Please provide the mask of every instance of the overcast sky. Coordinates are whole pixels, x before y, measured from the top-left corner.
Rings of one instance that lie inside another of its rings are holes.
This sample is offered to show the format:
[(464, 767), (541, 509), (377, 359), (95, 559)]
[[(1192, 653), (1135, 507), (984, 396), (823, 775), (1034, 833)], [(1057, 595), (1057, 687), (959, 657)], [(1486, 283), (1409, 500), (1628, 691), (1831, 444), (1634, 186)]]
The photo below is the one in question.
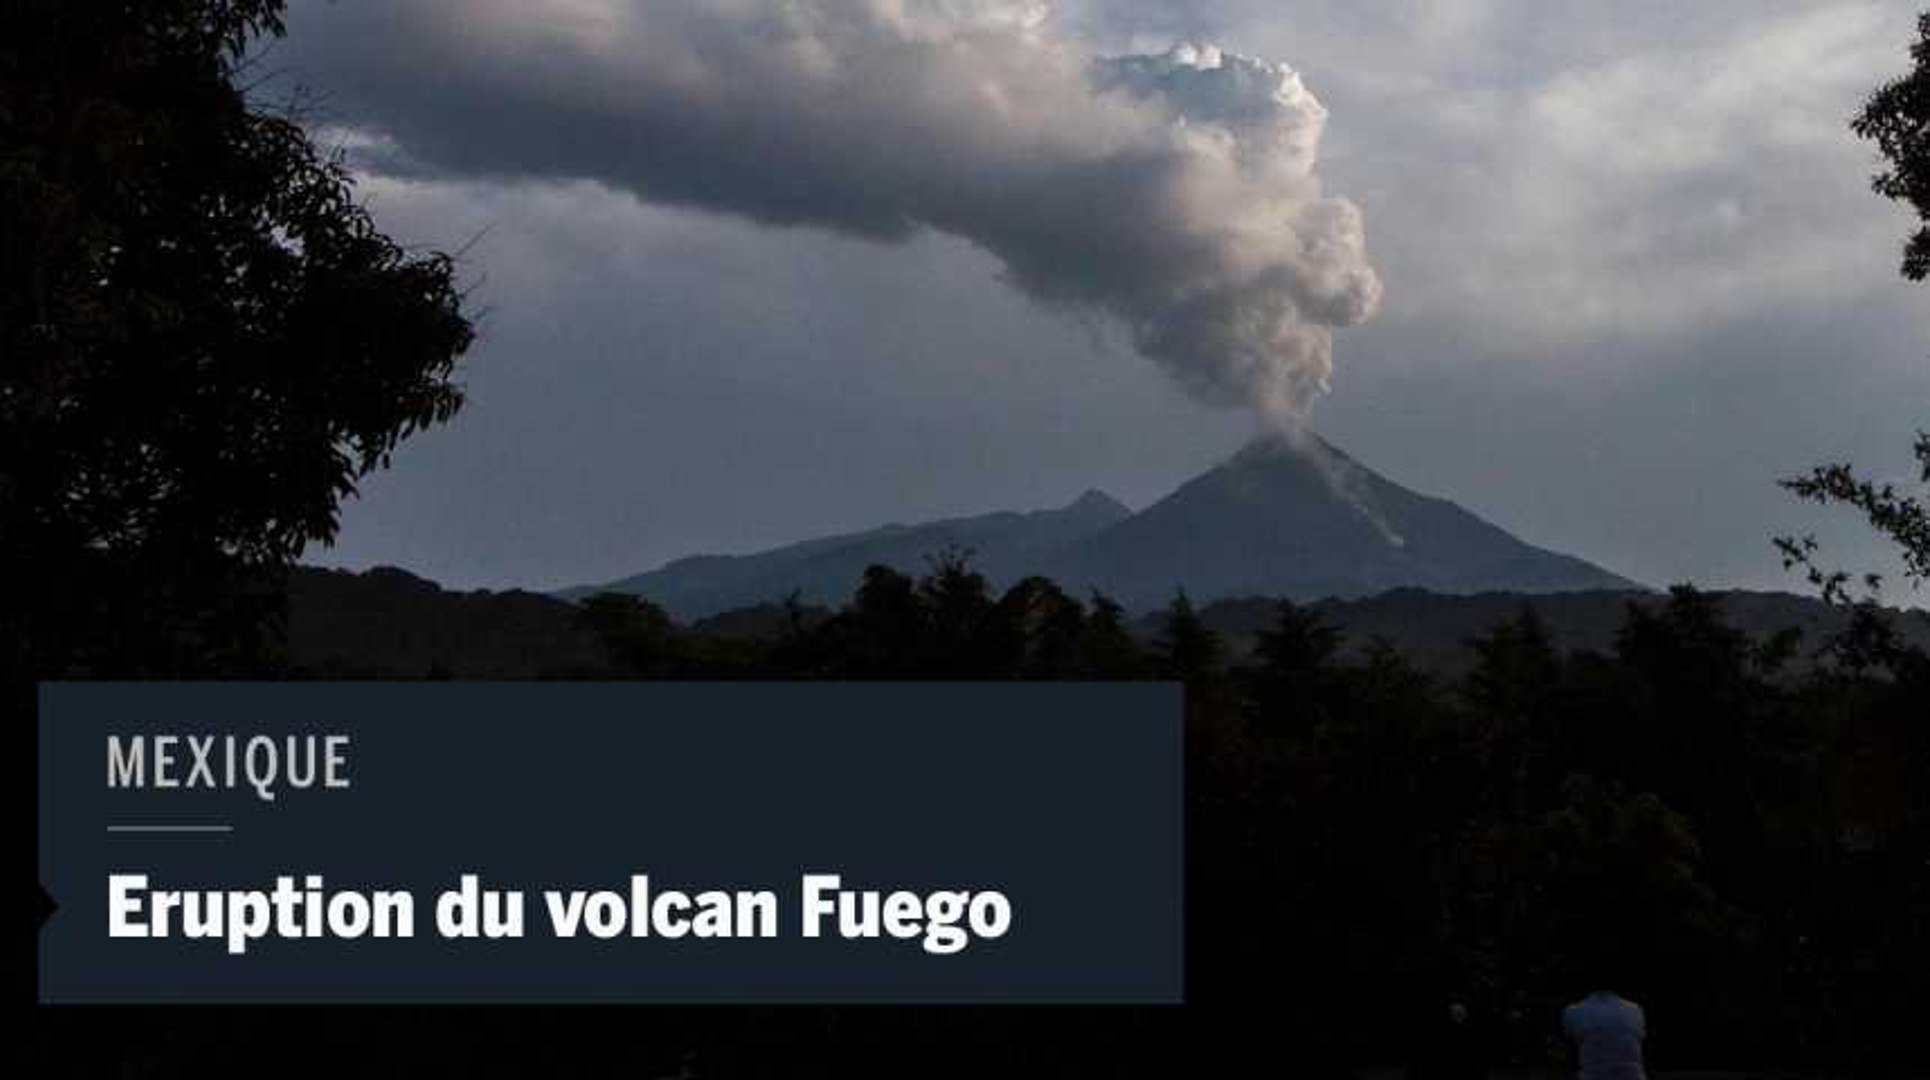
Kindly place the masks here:
[(324, 95), (319, 133), (351, 150), (377, 222), (406, 243), (460, 250), (482, 320), (459, 418), (410, 442), (346, 509), (340, 543), (309, 558), (332, 565), (398, 564), (452, 586), (545, 587), (609, 580), (697, 551), (734, 552), (889, 521), (1060, 504), (1095, 486), (1142, 507), (1283, 417), (1305, 417), (1327, 437), (1399, 483), (1455, 500), (1523, 537), (1654, 584), (1793, 588), (1769, 543), (1777, 532), (1820, 530), (1837, 560), (1859, 568), (1881, 557), (1862, 532), (1793, 503), (1775, 478), (1839, 457), (1901, 477), (1912, 433), (1930, 422), (1930, 291), (1895, 274), (1908, 216), (1867, 192), (1874, 157), (1844, 127), (1865, 92), (1905, 67), (1915, 12), (1892, 2), (1488, 0), (1091, 0), (1054, 6), (1003, 0), (299, 0), (270, 64)]

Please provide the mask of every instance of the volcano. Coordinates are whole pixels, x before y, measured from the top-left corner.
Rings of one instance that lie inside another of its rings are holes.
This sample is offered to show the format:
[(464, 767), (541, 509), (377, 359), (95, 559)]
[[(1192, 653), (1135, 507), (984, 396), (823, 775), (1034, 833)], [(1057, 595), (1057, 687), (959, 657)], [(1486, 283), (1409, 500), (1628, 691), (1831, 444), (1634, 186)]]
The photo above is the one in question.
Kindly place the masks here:
[(1640, 588), (1637, 584), (1579, 558), (1532, 546), (1448, 500), (1418, 494), (1368, 469), (1314, 434), (1262, 439), (1138, 513), (1055, 550), (1040, 570), (1071, 590), (1099, 589), (1133, 610), (1164, 605), (1181, 589), (1198, 602), (1238, 596), (1281, 596), (1302, 600), (1363, 597), (1402, 587), (1445, 593), (1514, 592), (1537, 593)]
[(1137, 514), (1102, 492), (1089, 491), (1065, 507), (1027, 513), (1005, 512), (848, 533), (740, 556), (694, 556), (604, 586), (568, 590), (566, 597), (607, 590), (642, 595), (682, 620), (783, 599), (795, 592), (804, 602), (833, 606), (848, 600), (866, 566), (881, 563), (911, 574), (925, 571), (932, 556), (963, 549), (997, 585), (1043, 573), (1077, 596), (1099, 590), (1134, 611), (1161, 607), (1183, 590), (1195, 603), (1242, 596), (1279, 596), (1302, 600), (1363, 597), (1402, 587), (1454, 594), (1489, 592), (1542, 593), (1638, 589), (1642, 586), (1576, 557), (1532, 546), (1448, 500), (1418, 494), (1361, 465), (1315, 434), (1260, 439)]

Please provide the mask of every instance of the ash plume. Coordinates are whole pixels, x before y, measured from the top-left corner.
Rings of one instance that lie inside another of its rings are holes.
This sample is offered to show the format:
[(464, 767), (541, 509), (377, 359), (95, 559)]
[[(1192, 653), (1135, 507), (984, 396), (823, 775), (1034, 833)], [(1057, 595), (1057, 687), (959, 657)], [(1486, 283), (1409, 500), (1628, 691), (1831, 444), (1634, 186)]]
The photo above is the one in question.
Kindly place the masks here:
[(1042, 4), (996, 0), (411, 0), (311, 12), (303, 34), (327, 55), (328, 72), (382, 105), (348, 121), (390, 154), (371, 167), (507, 177), (593, 179), (647, 201), (894, 242), (928, 228), (965, 239), (998, 259), (1010, 283), (1038, 303), (1114, 319), (1134, 344), (1198, 400), (1253, 409), (1271, 428), (1294, 427), (1333, 372), (1333, 331), (1369, 318), (1382, 295), (1355, 204), (1323, 193), (1316, 170), (1327, 113), (1289, 66), (1192, 44), (1155, 55), (1107, 57), (1055, 29)]

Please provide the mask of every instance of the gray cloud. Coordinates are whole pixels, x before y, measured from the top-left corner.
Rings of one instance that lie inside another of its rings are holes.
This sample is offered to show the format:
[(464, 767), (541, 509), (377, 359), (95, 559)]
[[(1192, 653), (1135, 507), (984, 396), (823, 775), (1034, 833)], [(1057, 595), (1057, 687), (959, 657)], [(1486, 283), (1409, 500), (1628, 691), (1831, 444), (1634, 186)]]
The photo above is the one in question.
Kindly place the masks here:
[(1331, 331), (1366, 320), (1380, 300), (1380, 281), (1366, 259), (1362, 217), (1352, 203), (1324, 194), (1315, 171), (1327, 113), (1288, 66), (1186, 44), (1157, 54), (1106, 58), (1047, 24), (1043, 8), (1017, 0), (813, 0), (776, 6), (724, 0), (415, 0), (320, 24), (312, 46), (328, 54), (332, 77), (360, 86), (383, 108), (347, 116), (368, 164), (393, 171), (593, 179), (650, 201), (894, 241), (926, 228), (962, 237), (997, 257), (1009, 282), (1037, 301), (1111, 316), (1137, 346), (1203, 402), (1251, 407), (1277, 422), (1296, 418), (1326, 386), (1332, 367)]
[(1276, 5), (1244, 0), (1207, 3), (1090, 5), (1085, 18), (1096, 28), (1174, 24), (1258, 51), (1292, 54), (1339, 117), (1322, 169), (1365, 208), (1375, 225), (1375, 257), (1393, 297), (1382, 318), (1456, 326), (1537, 363), (1558, 362), (1577, 345), (1608, 337), (1675, 336), (1772, 313), (1782, 306), (1852, 302), (1892, 278), (1901, 218), (1866, 191), (1872, 155), (1848, 133), (1845, 121), (1875, 82), (1906, 65), (1914, 5), (1896, 0), (1730, 0), (1693, 4), (1651, 0), (1605, 5), (1579, 0), (1303, 0), (1283, 19)]

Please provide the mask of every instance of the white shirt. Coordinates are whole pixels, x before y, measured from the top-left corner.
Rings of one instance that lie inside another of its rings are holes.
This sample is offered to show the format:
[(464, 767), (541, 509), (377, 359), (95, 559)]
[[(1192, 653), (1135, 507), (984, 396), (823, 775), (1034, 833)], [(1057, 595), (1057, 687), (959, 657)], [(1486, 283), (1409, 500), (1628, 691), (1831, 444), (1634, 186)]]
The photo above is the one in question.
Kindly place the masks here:
[(1599, 991), (1564, 1009), (1563, 1029), (1579, 1046), (1580, 1080), (1645, 1080), (1642, 1047), (1646, 1034), (1646, 1019), (1640, 1006), (1611, 992)]

